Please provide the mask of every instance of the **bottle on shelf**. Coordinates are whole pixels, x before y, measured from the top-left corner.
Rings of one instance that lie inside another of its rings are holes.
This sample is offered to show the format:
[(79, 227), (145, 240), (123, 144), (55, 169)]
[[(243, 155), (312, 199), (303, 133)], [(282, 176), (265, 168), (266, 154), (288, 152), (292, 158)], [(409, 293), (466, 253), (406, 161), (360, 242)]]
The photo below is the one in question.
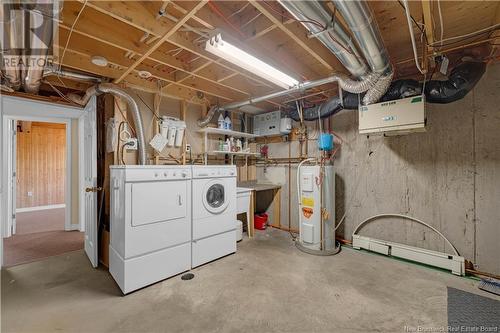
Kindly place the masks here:
[(225, 126), (223, 127), (227, 130), (232, 130), (232, 123), (230, 118), (228, 114), (227, 113), (224, 119)]
[(236, 151), (239, 152), (242, 150), (242, 143), (240, 139), (237, 139), (236, 144)]
[(224, 117), (221, 112), (218, 118), (218, 128), (221, 129), (225, 129), (225, 121)]

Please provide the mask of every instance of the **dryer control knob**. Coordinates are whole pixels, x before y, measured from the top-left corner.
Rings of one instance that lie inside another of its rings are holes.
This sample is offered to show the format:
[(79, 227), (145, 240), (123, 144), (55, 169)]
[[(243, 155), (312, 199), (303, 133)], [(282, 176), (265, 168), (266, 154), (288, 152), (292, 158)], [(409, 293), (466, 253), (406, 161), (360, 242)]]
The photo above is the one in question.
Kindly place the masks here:
[(158, 177), (158, 173), (156, 173), (155, 172), (154, 177)]
[(187, 172), (185, 171), (182, 172), (182, 176), (183, 178), (187, 177)]

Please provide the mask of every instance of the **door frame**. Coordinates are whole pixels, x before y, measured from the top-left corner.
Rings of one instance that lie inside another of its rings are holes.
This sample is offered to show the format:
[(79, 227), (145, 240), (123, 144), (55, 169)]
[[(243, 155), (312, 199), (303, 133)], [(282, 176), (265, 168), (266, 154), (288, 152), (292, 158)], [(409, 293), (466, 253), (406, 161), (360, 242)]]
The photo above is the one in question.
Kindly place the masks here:
[[(77, 230), (84, 231), (84, 223), (81, 219), (82, 214), (81, 212), (82, 208), (79, 204), (78, 220), (78, 224), (72, 224), (71, 219), (72, 215), (71, 210), (71, 197), (73, 187), (82, 185), (81, 172), (83, 162), (81, 158), (80, 145), (83, 139), (83, 135), (82, 131), (78, 130), (78, 137), (77, 142), (79, 155), (78, 162), (78, 184), (72, 184), (71, 156), (72, 150), (71, 134), (72, 120), (77, 119), (79, 129), (84, 115), (84, 108), (59, 104), (6, 95), (0, 95), (0, 127), (2, 130), (0, 150), (2, 150), (2, 162), (0, 166), (0, 205), (1, 209), (0, 220), (0, 266), (3, 266), (3, 238), (11, 236), (11, 230), (8, 230), (9, 223), (9, 218), (8, 214), (10, 201), (8, 193), (10, 190), (9, 181), (12, 175), (8, 176), (9, 164), (8, 159), (3, 157), (8, 156), (10, 140), (7, 132), (9, 120), (28, 120), (61, 123), (66, 123), (66, 149), (67, 153), (66, 164), (67, 171), (66, 176), (65, 195), (66, 199), (65, 220), (65, 230)], [(83, 191), (79, 190), (78, 201), (80, 201)]]
[[(72, 224), (71, 222), (73, 204), (72, 203), (72, 193), (73, 187), (71, 183), (72, 177), (72, 138), (71, 119), (55, 117), (41, 117), (19, 116), (14, 116), (6, 115), (4, 118), (4, 141), (8, 149), (7, 156), (10, 157), (3, 162), (7, 164), (7, 168), (5, 184), (9, 185), (12, 181), (12, 173), (9, 172), (11, 168), (12, 161), (9, 160), (13, 155), (14, 146), (6, 141), (10, 141), (7, 131), (9, 121), (30, 121), (63, 124), (65, 125), (66, 137), (65, 149), (66, 153), (65, 192), (65, 231), (79, 230), (79, 224)], [(11, 210), (15, 206), (15, 198), (11, 194), (11, 189), (10, 186), (6, 189), (8, 194), (7, 199), (6, 223), (4, 223), (5, 232), (3, 237), (10, 237), (12, 234), (7, 226), (11, 224), (12, 214), (17, 214)], [(15, 146), (17, 147), (17, 142)]]

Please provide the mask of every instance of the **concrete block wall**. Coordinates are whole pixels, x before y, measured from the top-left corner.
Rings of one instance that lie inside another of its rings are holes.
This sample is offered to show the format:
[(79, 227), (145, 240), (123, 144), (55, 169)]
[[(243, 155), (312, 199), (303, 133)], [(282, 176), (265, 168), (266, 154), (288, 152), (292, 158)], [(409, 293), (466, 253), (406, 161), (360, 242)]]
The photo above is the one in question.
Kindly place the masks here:
[[(358, 130), (358, 117), (356, 111), (345, 111), (330, 118), (332, 129), (345, 139), (346, 143), (342, 147), (335, 162), (337, 172), (336, 179), (336, 221), (347, 211), (346, 223), (337, 231), (344, 239), (351, 239), (353, 229), (365, 218), (382, 213), (402, 213), (422, 219), (445, 234), (465, 258), (474, 262), (479, 270), (500, 274), (500, 168), (500, 71), (500, 64), (489, 66), (487, 72), (472, 92), (460, 101), (445, 105), (427, 104), (428, 127), (426, 132), (393, 137), (359, 135)], [(382, 219), (373, 222), (362, 229), (361, 234), (434, 250), (449, 252), (443, 240), (429, 229), (409, 221), (398, 219)], [(297, 229), (296, 164), (291, 167), (291, 184), (288, 184), (288, 165), (259, 166), (257, 172), (258, 179), (283, 184), (282, 207), (282, 225), (288, 226), (288, 186), (291, 186), (291, 227)], [(270, 157), (288, 157), (288, 143), (273, 143), (269, 145)], [(291, 142), (291, 156), (298, 156), (297, 142)], [(311, 141), (309, 150), (310, 156), (316, 154), (315, 142)], [(310, 122), (309, 127), (313, 128), (315, 124)]]

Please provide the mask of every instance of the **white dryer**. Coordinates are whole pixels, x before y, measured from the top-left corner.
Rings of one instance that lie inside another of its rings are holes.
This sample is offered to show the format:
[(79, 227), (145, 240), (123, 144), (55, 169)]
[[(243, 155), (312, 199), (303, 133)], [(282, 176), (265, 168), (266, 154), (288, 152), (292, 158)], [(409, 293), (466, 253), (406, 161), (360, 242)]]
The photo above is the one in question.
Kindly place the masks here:
[(192, 168), (193, 175), (192, 188), (192, 215), (193, 219), (192, 228), (192, 267), (196, 267), (226, 255), (236, 252), (236, 201), (237, 197), (236, 188), (236, 167), (228, 165), (218, 165), (202, 166), (194, 165)]
[(111, 202), (110, 230), (109, 269), (111, 274), (125, 294), (148, 285), (191, 269), (191, 166), (133, 166), (111, 166), (110, 192)]

